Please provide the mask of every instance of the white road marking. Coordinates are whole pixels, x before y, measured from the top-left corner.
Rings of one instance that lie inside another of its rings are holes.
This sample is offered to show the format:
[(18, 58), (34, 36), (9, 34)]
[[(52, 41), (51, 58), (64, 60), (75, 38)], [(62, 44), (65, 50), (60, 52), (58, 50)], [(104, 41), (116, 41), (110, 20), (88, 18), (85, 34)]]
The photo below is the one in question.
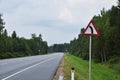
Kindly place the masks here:
[(6, 80), (14, 76), (27, 70), (39, 65), (46, 62), (51, 60), (55, 58), (51, 58), (49, 59), (48, 59), (39, 63), (33, 65), (26, 68), (15, 73), (11, 75), (9, 75), (9, 76), (2, 79), (0, 80)]

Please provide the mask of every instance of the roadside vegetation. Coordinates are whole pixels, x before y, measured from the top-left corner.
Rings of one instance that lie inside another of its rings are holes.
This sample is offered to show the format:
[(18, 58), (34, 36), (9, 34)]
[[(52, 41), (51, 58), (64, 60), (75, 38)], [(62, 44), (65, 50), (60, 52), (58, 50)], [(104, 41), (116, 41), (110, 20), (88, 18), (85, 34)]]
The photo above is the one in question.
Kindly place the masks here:
[(48, 47), (48, 51), (49, 53), (58, 52), (63, 52), (68, 51), (69, 47), (69, 43), (66, 43), (62, 44), (55, 44)]
[[(92, 37), (92, 58), (94, 62), (99, 63), (107, 63), (111, 66), (110, 67), (118, 71), (119, 73), (120, 71), (120, 0), (118, 0), (118, 5), (116, 6), (112, 6), (111, 9), (107, 10), (105, 10), (104, 7), (100, 14), (94, 16), (93, 19), (92, 19), (98, 29), (100, 33), (100, 36), (98, 37)], [(76, 56), (78, 56), (84, 60), (88, 60), (89, 46), (89, 37), (87, 36), (83, 36), (82, 33), (84, 30), (84, 28), (82, 28), (80, 34), (79, 33), (78, 38), (76, 38), (73, 40), (71, 40), (69, 50), (70, 53)]]
[(26, 56), (38, 55), (43, 54), (47, 54), (47, 50), (48, 46), (47, 47), (47, 42), (42, 40), (42, 36), (40, 33), (39, 36), (36, 36), (36, 34), (32, 34), (31, 37), (31, 39), (26, 39), (23, 37), (20, 38), (17, 34), (16, 31), (13, 31), (13, 33), (11, 35), (10, 37), (9, 34), (8, 34), (6, 29), (5, 28), (5, 23), (2, 18), (2, 16), (0, 13), (0, 59), (11, 58), (21, 57)]
[[(74, 67), (75, 69), (75, 80), (88, 80), (88, 61), (84, 60), (80, 58), (67, 53), (65, 54), (64, 63), (64, 80), (71, 80), (71, 67)], [(120, 72), (119, 72), (114, 69), (109, 68), (109, 65), (108, 64), (104, 64), (96, 63), (92, 62), (92, 80), (120, 80)]]

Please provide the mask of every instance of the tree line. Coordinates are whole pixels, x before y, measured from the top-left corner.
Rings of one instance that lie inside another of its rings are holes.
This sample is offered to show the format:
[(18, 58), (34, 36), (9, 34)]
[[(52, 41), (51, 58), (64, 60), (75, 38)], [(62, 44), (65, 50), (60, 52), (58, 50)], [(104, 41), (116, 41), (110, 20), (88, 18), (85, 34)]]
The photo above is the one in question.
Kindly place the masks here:
[(69, 43), (66, 43), (62, 44), (55, 44), (51, 46), (49, 46), (48, 51), (49, 53), (58, 52), (67, 52), (69, 49)]
[(0, 59), (11, 58), (20, 57), (27, 56), (38, 55), (43, 54), (47, 54), (48, 46), (46, 41), (43, 41), (42, 36), (40, 33), (38, 37), (36, 34), (32, 34), (31, 37), (31, 39), (26, 39), (23, 37), (19, 38), (16, 32), (17, 31), (13, 31), (12, 35), (10, 36), (8, 36), (7, 30), (5, 28), (5, 23), (2, 18), (2, 16), (0, 13)]
[[(105, 10), (104, 7), (102, 11), (101, 9), (101, 14), (97, 15), (97, 16), (95, 15), (92, 20), (93, 20), (93, 21), (97, 27), (100, 33), (100, 36), (98, 37), (92, 37), (92, 43), (93, 41), (92, 48), (92, 57), (95, 62), (101, 62), (112, 61), (110, 62), (115, 61), (120, 61), (120, 32), (120, 0), (118, 0), (118, 5), (116, 6), (112, 6), (112, 8), (108, 10)], [(82, 35), (82, 34), (84, 30), (84, 28), (82, 28), (79, 35), (78, 34), (78, 38), (75, 38), (73, 41), (72, 39), (70, 43), (70, 47), (69, 49), (70, 53), (80, 57), (84, 59), (88, 60), (89, 46), (89, 37), (85, 36)]]

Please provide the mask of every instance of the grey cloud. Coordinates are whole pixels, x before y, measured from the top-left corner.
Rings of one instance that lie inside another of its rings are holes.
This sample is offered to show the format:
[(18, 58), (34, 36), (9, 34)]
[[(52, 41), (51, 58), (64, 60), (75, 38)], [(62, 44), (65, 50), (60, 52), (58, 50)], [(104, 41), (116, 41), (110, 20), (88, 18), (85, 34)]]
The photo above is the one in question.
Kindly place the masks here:
[[(79, 34), (81, 26), (82, 27), (86, 27), (86, 26), (91, 18), (95, 15), (99, 14), (101, 9), (103, 8), (108, 9), (113, 5), (116, 5), (117, 0), (89, 0), (91, 1), (85, 0), (4, 0), (0, 1), (0, 12), (4, 13), (4, 19), (6, 23), (6, 27), (10, 35), (14, 29), (15, 30), (16, 30), (19, 36), (23, 37), (30, 38), (30, 34), (33, 33), (39, 34), (40, 33), (42, 34), (44, 39), (48, 41), (49, 44), (51, 44), (59, 42), (68, 42), (72, 39)], [(24, 30), (27, 29), (27, 31)], [(65, 38), (60, 38), (63, 37)], [(60, 16), (61, 14), (61, 18)], [(59, 37), (60, 36), (62, 37)]]

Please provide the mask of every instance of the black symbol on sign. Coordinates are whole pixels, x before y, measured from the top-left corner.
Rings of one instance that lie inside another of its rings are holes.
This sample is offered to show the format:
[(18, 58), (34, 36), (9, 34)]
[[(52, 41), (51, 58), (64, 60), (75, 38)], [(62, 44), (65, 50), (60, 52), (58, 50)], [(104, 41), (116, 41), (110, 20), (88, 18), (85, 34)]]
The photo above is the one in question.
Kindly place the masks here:
[(92, 35), (93, 33), (93, 28), (90, 26), (89, 26), (91, 30)]

